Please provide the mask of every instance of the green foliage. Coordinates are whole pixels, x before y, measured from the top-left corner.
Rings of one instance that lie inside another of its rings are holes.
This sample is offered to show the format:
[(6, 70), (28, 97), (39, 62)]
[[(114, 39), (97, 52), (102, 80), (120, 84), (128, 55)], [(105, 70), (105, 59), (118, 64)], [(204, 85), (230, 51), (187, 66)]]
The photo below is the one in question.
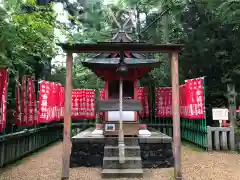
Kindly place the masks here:
[[(84, 9), (78, 1), (74, 2), (58, 0), (63, 3), (70, 15), (71, 25), (66, 27), (65, 32), (71, 42), (86, 42), (109, 41), (117, 26), (113, 19), (109, 13), (109, 8), (113, 11), (118, 21), (122, 23), (128, 13), (129, 8), (135, 9), (139, 13), (146, 14), (146, 21), (139, 24), (141, 35), (141, 40), (156, 43), (181, 43), (185, 44), (179, 57), (180, 73), (180, 83), (184, 79), (202, 76), (207, 76), (207, 80), (209, 100), (212, 101), (226, 92), (226, 83), (230, 81), (235, 81), (237, 92), (240, 88), (238, 80), (240, 72), (240, 66), (238, 58), (240, 51), (240, 26), (240, 10), (239, 12), (240, 5), (239, 1), (227, 0), (221, 0), (217, 1), (213, 0), (193, 1), (167, 0), (158, 1), (154, 0), (149, 1), (143, 0), (120, 0), (115, 4), (107, 6), (99, 3), (89, 6), (87, 2)], [(28, 9), (29, 5), (38, 12), (24, 13), (22, 9), (23, 4), (16, 0), (10, 0), (5, 2), (5, 8), (0, 8), (0, 58), (1, 66), (10, 67), (13, 74), (16, 70), (20, 70), (22, 74), (31, 73), (40, 74), (44, 65), (48, 63), (50, 58), (55, 55), (53, 40), (53, 27), (60, 26), (54, 22), (55, 17), (54, 13), (36, 5), (33, 0), (28, 2)], [(158, 54), (148, 56), (157, 59), (162, 63), (161, 67), (152, 71), (152, 73), (146, 75), (141, 81), (144, 86), (148, 86), (153, 88), (152, 84), (159, 86), (170, 86), (170, 63), (168, 55)], [(87, 55), (80, 54), (74, 59), (73, 76), (73, 84), (74, 88), (88, 87), (95, 88), (102, 86), (102, 82), (91, 72), (81, 65), (81, 61), (86, 59)], [(54, 71), (50, 80), (55, 80), (64, 83), (65, 69), (62, 67), (53, 67)], [(134, 27), (130, 29), (135, 40), (139, 38), (136, 34), (137, 29)], [(37, 67), (42, 69), (37, 71)]]
[[(238, 70), (239, 68), (239, 62), (237, 56), (240, 52), (239, 41), (239, 24), (234, 23), (234, 19), (230, 24), (229, 21), (225, 21), (227, 15), (221, 7), (221, 3), (216, 7), (211, 6), (211, 0), (204, 3), (188, 3), (188, 10), (183, 12), (182, 20), (185, 36), (180, 38), (179, 41), (185, 44), (184, 50), (181, 56), (180, 65), (186, 69), (182, 72), (186, 78), (190, 78), (200, 76), (207, 76), (208, 86), (210, 94), (223, 94), (226, 90), (226, 82), (231, 81), (236, 81), (239, 76)], [(232, 12), (227, 16), (232, 16)], [(222, 14), (226, 14), (223, 18)]]
[[(106, 7), (99, 3), (90, 7), (85, 7), (80, 16), (77, 16), (80, 23), (81, 31), (72, 34), (73, 42), (85, 42), (108, 41), (110, 40), (112, 30), (117, 27), (108, 12), (109, 7), (116, 15), (118, 21), (122, 22), (124, 14), (126, 14), (129, 8), (136, 9), (138, 13), (144, 13), (146, 16), (146, 21), (140, 24), (140, 31), (148, 27), (141, 35), (142, 40), (155, 43), (183, 43), (185, 46), (180, 55), (180, 82), (183, 83), (183, 79), (192, 78), (202, 76), (207, 76), (208, 88), (208, 94), (212, 99), (226, 92), (226, 82), (231, 81), (235, 81), (239, 78), (240, 66), (238, 60), (240, 45), (239, 41), (240, 37), (239, 28), (239, 9), (240, 3), (237, 1), (226, 1), (222, 0), (218, 1), (211, 0), (197, 1), (184, 1), (174, 0), (150, 1), (142, 0), (138, 1), (132, 0), (120, 0), (115, 4)], [(157, 86), (170, 86), (170, 64), (168, 55), (157, 54), (153, 56), (163, 63), (161, 67), (152, 71), (152, 73), (144, 77), (141, 82), (146, 86), (153, 83)], [(82, 67), (79, 62), (73, 69), (81, 72), (75, 74), (75, 79), (85, 85), (89, 79), (89, 84), (95, 83), (94, 75), (90, 72)], [(80, 54), (77, 58), (82, 60), (86, 58)], [(134, 35), (136, 29), (132, 27), (133, 37), (138, 38)], [(165, 10), (169, 10), (165, 14), (161, 15)], [(159, 19), (152, 23), (155, 18)], [(240, 88), (237, 83), (236, 89)]]
[(54, 44), (54, 36), (53, 32), (54, 26), (55, 16), (51, 10), (51, 6), (49, 7), (40, 7), (35, 4), (34, 1), (27, 1), (27, 3), (23, 3), (23, 1), (13, 0), (9, 0), (7, 1), (3, 1), (0, 10), (0, 66), (9, 68), (8, 100), (8, 109), (13, 108), (15, 109), (15, 101), (14, 97), (15, 91), (15, 78), (18, 73), (20, 78), (25, 74), (35, 76), (37, 80), (42, 76), (44, 65), (49, 64), (49, 60), (55, 55)]
[[(70, 19), (74, 20), (73, 24), (75, 25), (77, 20), (80, 24), (75, 28), (80, 30), (70, 34), (70, 40), (75, 43), (93, 43), (99, 41), (105, 41), (110, 39), (111, 37), (112, 26), (111, 25), (112, 22), (108, 21), (107, 11), (101, 3), (97, 3), (92, 6), (88, 7), (82, 11), (80, 15), (74, 16)], [(88, 57), (93, 55), (91, 54), (79, 54), (74, 58), (73, 73), (73, 77), (72, 81), (73, 85), (73, 88), (91, 88), (96, 89), (103, 88), (103, 81), (97, 78), (95, 74), (88, 69), (82, 66), (81, 61), (85, 60)], [(61, 67), (53, 67), (55, 71), (50, 79), (50, 80), (60, 82), (64, 85), (65, 81), (65, 68)], [(75, 12), (81, 5), (79, 4), (75, 4)], [(70, 12), (74, 9), (70, 8)], [(74, 12), (71, 13), (74, 14)]]
[[(54, 39), (53, 31), (53, 27), (54, 17), (52, 12), (41, 12), (40, 8), (36, 7), (37, 12), (27, 13), (23, 12), (23, 4), (18, 2), (14, 2), (13, 0), (5, 4), (5, 8), (0, 8), (0, 18), (1, 36), (0, 40), (1, 48), (0, 46), (1, 58), (1, 65), (8, 67), (15, 71), (20, 69), (24, 71), (23, 73), (29, 73), (33, 72), (33, 68), (31, 63), (27, 62), (32, 57), (37, 57), (40, 59), (40, 63), (44, 63), (44, 60), (53, 56), (54, 54), (54, 50), (53, 37)], [(15, 8), (9, 8), (14, 5)]]

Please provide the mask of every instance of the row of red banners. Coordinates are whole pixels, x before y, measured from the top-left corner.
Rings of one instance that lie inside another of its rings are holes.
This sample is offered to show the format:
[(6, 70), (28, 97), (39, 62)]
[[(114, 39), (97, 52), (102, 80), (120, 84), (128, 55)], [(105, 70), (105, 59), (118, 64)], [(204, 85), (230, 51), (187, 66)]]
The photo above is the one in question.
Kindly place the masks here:
[[(27, 84), (26, 82), (26, 77), (23, 77), (22, 86), (23, 84), (22, 93), (22, 110), (20, 107), (20, 91), (18, 86), (16, 93), (17, 101), (17, 110), (18, 118), (17, 125), (34, 125), (40, 123), (48, 123), (60, 120), (64, 118), (64, 87), (62, 87), (60, 83), (45, 81), (39, 82), (39, 90), (38, 103), (38, 107), (36, 107), (36, 101), (34, 80), (28, 78)], [(72, 119), (95, 119), (95, 99), (95, 91), (91, 89), (73, 89), (72, 92)], [(28, 98), (26, 98), (26, 89), (25, 91), (26, 84), (28, 88)]]
[[(22, 88), (19, 87), (21, 87), (20, 83), (17, 82), (16, 85), (16, 124), (19, 125), (33, 125), (37, 124), (37, 115), (36, 98), (36, 94), (35, 81), (33, 77), (25, 76), (23, 76), (22, 79)], [(21, 94), (21, 89), (22, 91), (22, 97)]]
[[(59, 83), (44, 81), (39, 82), (39, 92), (38, 105), (37, 107), (35, 80), (34, 78), (27, 76), (23, 76), (21, 86), (20, 83), (16, 83), (16, 124), (19, 125), (27, 125), (25, 126), (34, 125), (40, 123), (47, 123), (63, 119), (64, 113), (64, 87)], [(203, 78), (195, 78), (197, 79), (186, 80), (184, 85), (180, 85), (180, 114), (182, 118), (195, 119), (201, 119), (205, 118), (204, 106), (205, 108), (204, 99), (204, 93)], [(72, 92), (72, 119), (95, 119), (95, 91), (91, 89), (74, 89)], [(156, 88), (156, 116), (162, 118), (168, 118), (172, 117), (172, 93), (171, 88)], [(5, 69), (0, 69), (0, 132), (2, 132), (6, 125), (6, 101), (7, 93), (8, 71)], [(148, 95), (145, 88), (139, 87), (137, 93), (137, 99), (141, 102), (143, 109), (140, 113), (140, 117), (148, 117), (149, 115)], [(105, 92), (102, 88), (100, 91), (100, 99), (105, 100)], [(100, 117), (102, 117), (103, 113), (99, 113)]]
[(0, 68), (0, 133), (5, 129), (6, 125), (6, 118), (7, 110), (6, 112), (7, 108), (6, 110), (7, 93), (8, 77), (8, 73), (7, 69), (3, 68)]
[[(186, 80), (184, 84), (180, 86), (180, 115), (182, 118), (193, 119), (204, 119), (205, 117), (205, 113), (204, 106), (205, 108), (204, 97), (204, 93), (203, 78), (198, 78), (194, 79)], [(169, 86), (165, 88), (157, 88), (156, 91), (156, 116), (162, 118), (168, 118), (172, 117), (172, 90)]]

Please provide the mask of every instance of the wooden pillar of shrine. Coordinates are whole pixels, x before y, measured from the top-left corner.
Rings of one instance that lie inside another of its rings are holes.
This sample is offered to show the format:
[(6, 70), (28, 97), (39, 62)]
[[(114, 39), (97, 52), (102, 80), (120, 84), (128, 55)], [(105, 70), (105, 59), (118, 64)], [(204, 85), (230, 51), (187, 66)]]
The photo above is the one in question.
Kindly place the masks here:
[(62, 164), (62, 180), (68, 179), (69, 177), (69, 172), (70, 156), (72, 144), (71, 143), (71, 136), (70, 138), (71, 132), (71, 111), (72, 101), (71, 103), (72, 97), (72, 66), (73, 56), (71, 52), (67, 52), (66, 69), (66, 74), (65, 93), (64, 113), (64, 117), (63, 144)]
[(170, 54), (171, 60), (171, 72), (172, 92), (172, 108), (173, 128), (173, 145), (174, 165), (174, 175), (176, 180), (178, 180), (182, 179), (181, 164), (181, 141), (180, 122), (180, 112), (179, 93), (179, 76), (178, 57), (178, 52), (174, 52)]

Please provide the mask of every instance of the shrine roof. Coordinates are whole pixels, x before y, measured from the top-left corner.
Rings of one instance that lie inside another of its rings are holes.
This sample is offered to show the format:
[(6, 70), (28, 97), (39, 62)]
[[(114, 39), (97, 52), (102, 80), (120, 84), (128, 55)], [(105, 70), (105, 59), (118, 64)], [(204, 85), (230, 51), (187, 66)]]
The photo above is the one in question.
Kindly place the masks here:
[[(120, 57), (116, 58), (95, 58), (87, 60), (82, 62), (83, 66), (90, 68), (113, 68), (117, 67), (120, 60)], [(128, 68), (150, 68), (159, 67), (161, 63), (161, 62), (158, 61), (154, 59), (148, 59), (130, 58), (124, 58), (124, 62), (125, 62)]]
[(150, 44), (146, 43), (126, 42), (100, 42), (98, 43), (86, 43), (76, 44), (60, 43), (57, 45), (61, 46), (64, 51), (71, 53), (79, 53), (98, 52), (117, 52), (122, 51), (141, 52), (163, 52), (170, 53), (176, 51), (180, 51), (180, 48), (184, 45), (182, 44)]
[[(114, 58), (118, 56), (114, 56), (113, 53), (105, 53), (107, 52), (98, 54), (94, 57), (92, 58)], [(145, 55), (141, 53), (132, 53), (131, 51), (130, 56), (133, 58), (143, 58), (141, 59), (146, 58), (146, 55)], [(125, 57), (129, 57), (126, 55), (127, 53), (126, 51), (124, 54)]]

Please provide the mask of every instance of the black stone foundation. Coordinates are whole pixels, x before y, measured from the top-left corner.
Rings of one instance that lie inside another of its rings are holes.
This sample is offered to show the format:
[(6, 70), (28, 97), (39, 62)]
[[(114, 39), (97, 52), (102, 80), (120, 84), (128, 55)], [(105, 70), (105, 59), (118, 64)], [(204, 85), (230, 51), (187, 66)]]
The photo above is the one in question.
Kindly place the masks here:
[(102, 167), (103, 163), (104, 147), (105, 144), (103, 143), (99, 143), (81, 142), (73, 142), (72, 145), (72, 150), (70, 158), (70, 168), (81, 167)]
[(173, 167), (174, 163), (174, 160), (172, 151), (172, 147), (171, 143), (140, 143), (141, 153), (142, 162), (143, 168), (166, 168)]

